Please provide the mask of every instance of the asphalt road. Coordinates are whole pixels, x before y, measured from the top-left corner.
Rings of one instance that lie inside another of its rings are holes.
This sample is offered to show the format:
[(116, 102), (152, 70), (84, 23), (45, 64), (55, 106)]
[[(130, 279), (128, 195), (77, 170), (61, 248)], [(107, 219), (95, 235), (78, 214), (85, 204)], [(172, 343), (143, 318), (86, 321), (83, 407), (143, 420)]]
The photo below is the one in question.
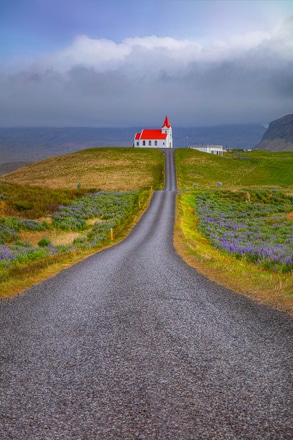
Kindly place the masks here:
[(153, 440), (180, 439), (249, 439), (253, 440), (292, 439), (292, 347), (293, 321), (287, 315), (258, 304), (214, 284), (186, 265), (175, 252), (172, 242), (175, 196), (175, 179), (173, 157), (170, 151), (166, 153), (167, 177), (165, 191), (155, 191), (150, 207), (127, 239), (115, 247), (102, 251), (29, 290), (21, 296), (0, 302), (1, 336), (1, 440), (142, 439)]

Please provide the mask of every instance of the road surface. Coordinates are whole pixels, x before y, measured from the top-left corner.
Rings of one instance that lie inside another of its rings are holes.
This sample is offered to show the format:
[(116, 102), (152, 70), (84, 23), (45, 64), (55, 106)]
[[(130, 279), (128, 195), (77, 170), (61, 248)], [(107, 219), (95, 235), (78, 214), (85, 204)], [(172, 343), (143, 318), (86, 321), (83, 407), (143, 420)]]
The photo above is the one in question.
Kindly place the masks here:
[(32, 288), (20, 296), (0, 303), (1, 335), (1, 439), (26, 440), (75, 440), (144, 439), (150, 440), (221, 439), (281, 440), (292, 439), (292, 319), (284, 314), (253, 302), (211, 282), (187, 265), (175, 252), (172, 242), (176, 185), (172, 151), (166, 151), (167, 176), (165, 190), (155, 192), (149, 208), (127, 239), (115, 247), (104, 250)]

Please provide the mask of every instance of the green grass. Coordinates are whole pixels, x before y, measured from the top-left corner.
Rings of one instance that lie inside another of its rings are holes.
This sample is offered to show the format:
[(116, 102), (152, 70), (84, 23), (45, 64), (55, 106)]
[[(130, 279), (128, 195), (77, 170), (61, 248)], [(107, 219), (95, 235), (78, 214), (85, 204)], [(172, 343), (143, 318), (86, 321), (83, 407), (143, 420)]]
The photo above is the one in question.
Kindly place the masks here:
[(216, 187), (218, 182), (221, 182), (223, 186), (229, 188), (247, 186), (258, 186), (289, 187), (293, 185), (293, 152), (273, 153), (261, 151), (249, 152), (234, 152), (221, 157), (214, 155), (203, 153), (196, 150), (188, 149), (178, 149), (175, 152), (178, 188), (182, 190), (197, 187), (209, 188)]
[[(217, 282), (254, 299), (274, 306), (282, 310), (293, 313), (293, 281), (292, 272), (281, 274), (248, 262), (213, 247), (205, 235), (199, 229), (199, 219), (194, 202), (199, 192), (212, 191), (215, 201), (228, 190), (236, 201), (251, 204), (252, 208), (256, 202), (252, 195), (258, 195), (258, 203), (268, 203), (260, 197), (274, 198), (274, 204), (284, 205), (284, 194), (293, 196), (293, 152), (273, 153), (261, 151), (249, 152), (236, 152), (220, 157), (189, 149), (177, 149), (175, 153), (178, 186), (182, 193), (177, 198), (177, 204), (175, 234), (175, 245), (181, 256), (192, 266)], [(293, 220), (293, 216), (288, 205), (287, 210), (287, 217), (278, 218), (278, 222), (289, 222)], [(218, 181), (223, 185), (218, 187)]]
[(289, 186), (293, 185), (293, 152), (288, 152), (276, 153), (260, 151), (253, 152), (249, 152), (247, 155), (250, 161), (255, 164), (255, 168), (240, 180), (239, 184), (243, 185), (278, 186)]

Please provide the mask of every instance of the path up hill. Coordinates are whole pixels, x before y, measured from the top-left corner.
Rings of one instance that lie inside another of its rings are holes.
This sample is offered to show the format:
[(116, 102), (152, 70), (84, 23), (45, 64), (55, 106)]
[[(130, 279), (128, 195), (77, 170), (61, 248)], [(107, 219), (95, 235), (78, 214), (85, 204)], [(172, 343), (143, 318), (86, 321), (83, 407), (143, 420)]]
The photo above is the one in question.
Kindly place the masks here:
[(272, 151), (273, 152), (289, 151), (293, 151), (293, 114), (289, 114), (271, 122), (268, 128), (264, 134), (261, 141), (254, 147), (255, 149)]

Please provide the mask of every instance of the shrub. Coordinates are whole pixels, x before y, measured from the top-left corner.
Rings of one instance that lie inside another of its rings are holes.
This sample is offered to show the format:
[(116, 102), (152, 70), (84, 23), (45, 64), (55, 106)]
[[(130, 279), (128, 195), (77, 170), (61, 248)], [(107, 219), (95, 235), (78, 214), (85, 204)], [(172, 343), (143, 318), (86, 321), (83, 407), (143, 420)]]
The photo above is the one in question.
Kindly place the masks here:
[(38, 246), (42, 247), (46, 247), (50, 245), (51, 243), (51, 242), (47, 237), (43, 237), (38, 243)]

